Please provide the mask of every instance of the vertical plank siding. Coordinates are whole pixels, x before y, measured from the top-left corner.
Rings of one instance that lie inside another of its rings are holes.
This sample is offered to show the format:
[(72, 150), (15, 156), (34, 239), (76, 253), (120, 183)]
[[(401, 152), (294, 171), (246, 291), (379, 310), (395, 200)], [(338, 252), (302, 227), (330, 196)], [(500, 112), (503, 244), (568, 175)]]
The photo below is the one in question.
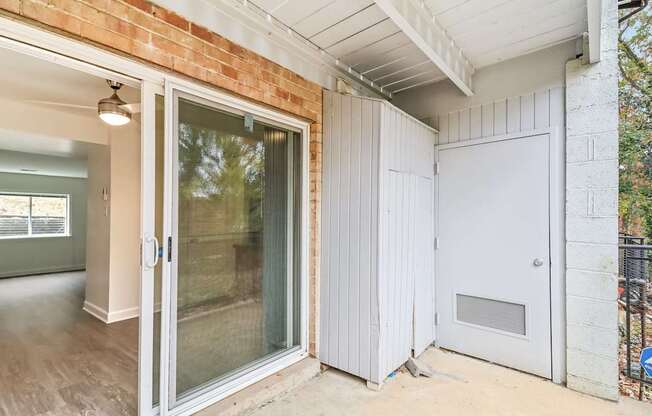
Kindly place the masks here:
[(443, 144), (515, 133), (524, 132), (556, 126), (562, 126), (564, 122), (564, 94), (563, 87), (557, 87), (515, 97), (508, 97), (478, 106), (474, 106), (435, 116), (436, 124), (439, 128), (437, 143)]
[[(324, 96), (324, 168), (323, 172), (324, 198), (322, 213), (322, 260), (320, 361), (376, 383), (382, 383), (386, 376), (405, 362), (411, 354), (414, 337), (414, 312), (415, 282), (424, 269), (415, 263), (417, 251), (414, 246), (421, 243), (415, 235), (419, 225), (433, 220), (417, 218), (419, 202), (417, 195), (418, 177), (427, 177), (432, 183), (435, 132), (383, 101), (326, 92)], [(422, 197), (432, 200), (432, 189)]]

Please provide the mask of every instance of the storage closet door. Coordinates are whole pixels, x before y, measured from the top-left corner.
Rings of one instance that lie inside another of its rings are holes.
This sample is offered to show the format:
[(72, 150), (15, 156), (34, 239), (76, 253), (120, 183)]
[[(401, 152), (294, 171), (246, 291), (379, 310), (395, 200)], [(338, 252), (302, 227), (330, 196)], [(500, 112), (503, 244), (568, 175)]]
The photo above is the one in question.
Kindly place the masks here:
[(413, 252), (414, 292), (414, 313), (413, 352), (414, 356), (418, 356), (434, 341), (435, 333), (435, 303), (434, 280), (434, 190), (432, 178), (420, 176), (414, 177), (416, 191), (413, 195), (414, 201), (414, 213), (411, 218)]

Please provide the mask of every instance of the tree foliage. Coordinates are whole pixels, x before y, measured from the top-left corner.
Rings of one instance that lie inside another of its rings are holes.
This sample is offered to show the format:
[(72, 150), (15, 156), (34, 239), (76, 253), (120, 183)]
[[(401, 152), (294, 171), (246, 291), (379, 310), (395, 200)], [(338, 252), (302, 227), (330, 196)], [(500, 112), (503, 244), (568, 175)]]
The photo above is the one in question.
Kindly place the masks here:
[(621, 232), (652, 238), (652, 11), (648, 8), (622, 23), (619, 32), (618, 46), (620, 77), (619, 82), (620, 142), (619, 155), (620, 160), (619, 211)]

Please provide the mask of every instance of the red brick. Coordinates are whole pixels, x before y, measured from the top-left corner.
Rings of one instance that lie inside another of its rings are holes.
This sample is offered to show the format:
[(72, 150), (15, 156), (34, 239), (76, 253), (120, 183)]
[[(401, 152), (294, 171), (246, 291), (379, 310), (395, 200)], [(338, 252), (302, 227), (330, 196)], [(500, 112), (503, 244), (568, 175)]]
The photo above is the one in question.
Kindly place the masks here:
[(191, 34), (203, 40), (208, 42), (212, 42), (213, 41), (213, 37), (212, 32), (211, 32), (203, 27), (193, 24), (191, 24), (190, 30)]
[(238, 71), (234, 68), (227, 65), (221, 65), (221, 73), (230, 78), (238, 80)]
[(86, 22), (83, 22), (81, 28), (81, 36), (92, 41), (96, 42), (127, 53), (131, 52), (132, 46), (132, 40), (127, 37), (118, 34)]
[(81, 30), (81, 22), (80, 20), (61, 11), (55, 8), (48, 7), (42, 3), (29, 0), (23, 0), (22, 5), (22, 13), (24, 16), (73, 34), (79, 35)]
[(142, 59), (156, 64), (171, 69), (173, 65), (173, 60), (171, 55), (165, 53), (160, 50), (155, 48), (152, 44), (145, 44), (138, 42), (134, 42), (132, 46), (132, 53), (136, 56)]
[(152, 8), (152, 15), (158, 18), (185, 31), (189, 30), (190, 23), (186, 19), (179, 15), (173, 12), (157, 6), (153, 5)]
[(0, 0), (0, 9), (1, 9), (14, 13), (18, 14), (19, 12), (20, 5), (20, 1), (18, 0)]
[(145, 12), (150, 13), (152, 12), (152, 5), (149, 1), (143, 0), (122, 0), (123, 2), (135, 7)]

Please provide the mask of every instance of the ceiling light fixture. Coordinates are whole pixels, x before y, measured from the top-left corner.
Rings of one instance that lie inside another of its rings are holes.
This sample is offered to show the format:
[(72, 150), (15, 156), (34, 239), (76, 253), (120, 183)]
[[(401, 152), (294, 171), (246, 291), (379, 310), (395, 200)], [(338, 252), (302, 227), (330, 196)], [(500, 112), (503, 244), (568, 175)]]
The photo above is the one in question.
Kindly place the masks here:
[(121, 126), (127, 124), (131, 119), (131, 113), (124, 108), (125, 102), (119, 98), (117, 94), (118, 90), (122, 87), (122, 83), (110, 80), (106, 80), (111, 89), (113, 89), (113, 93), (110, 97), (102, 99), (98, 102), (98, 116), (106, 123), (113, 126)]

